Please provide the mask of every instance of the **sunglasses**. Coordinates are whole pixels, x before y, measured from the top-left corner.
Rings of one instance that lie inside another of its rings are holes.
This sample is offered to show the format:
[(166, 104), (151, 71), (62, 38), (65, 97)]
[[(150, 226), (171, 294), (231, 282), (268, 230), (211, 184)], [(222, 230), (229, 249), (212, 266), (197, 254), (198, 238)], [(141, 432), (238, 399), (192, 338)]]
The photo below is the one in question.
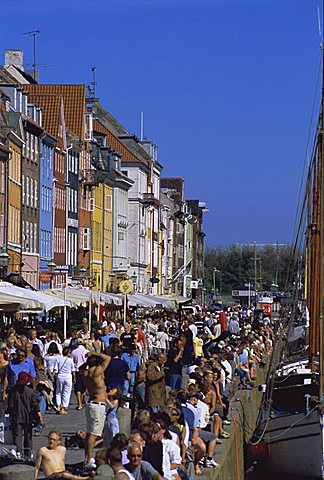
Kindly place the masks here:
[(140, 454), (131, 454), (130, 457), (133, 458), (142, 458), (142, 455)]

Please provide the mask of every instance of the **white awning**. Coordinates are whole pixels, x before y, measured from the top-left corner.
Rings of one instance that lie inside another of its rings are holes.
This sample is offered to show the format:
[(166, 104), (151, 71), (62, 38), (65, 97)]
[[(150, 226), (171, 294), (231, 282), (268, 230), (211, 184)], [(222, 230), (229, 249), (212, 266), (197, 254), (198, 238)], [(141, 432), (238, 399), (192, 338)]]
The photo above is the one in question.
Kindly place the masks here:
[(73, 303), (78, 306), (85, 306), (91, 301), (92, 303), (97, 305), (101, 302), (105, 303), (121, 305), (123, 302), (122, 297), (114, 294), (107, 293), (103, 293), (99, 291), (93, 291), (85, 288), (79, 287), (64, 287), (66, 288), (46, 290), (45, 292), (48, 296), (52, 296), (67, 300)]
[(5, 304), (6, 302), (13, 303), (19, 303), (21, 309), (26, 311), (29, 310), (43, 310), (48, 311), (54, 308), (59, 307), (70, 307), (72, 303), (53, 297), (51, 297), (40, 292), (22, 288), (7, 282), (0, 282), (0, 304)]

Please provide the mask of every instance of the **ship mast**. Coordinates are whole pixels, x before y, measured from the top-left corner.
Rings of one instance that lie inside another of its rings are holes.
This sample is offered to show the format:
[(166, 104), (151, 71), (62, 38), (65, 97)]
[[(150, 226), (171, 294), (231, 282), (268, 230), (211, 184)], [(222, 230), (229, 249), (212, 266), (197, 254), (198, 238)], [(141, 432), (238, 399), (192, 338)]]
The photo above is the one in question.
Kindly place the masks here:
[(319, 236), (319, 301), (319, 311), (318, 340), (315, 345), (319, 347), (319, 362), (320, 384), (320, 396), (319, 400), (322, 405), (324, 404), (324, 373), (323, 369), (324, 365), (324, 349), (323, 351), (324, 344), (323, 340), (324, 302), (324, 174), (323, 155), (324, 151), (323, 146), (323, 123), (324, 101), (324, 76), (323, 53), (323, 42), (321, 43), (322, 73), (321, 112), (319, 121), (318, 138), (318, 155), (320, 187), (319, 188), (319, 221), (320, 219), (319, 227), (320, 231)]

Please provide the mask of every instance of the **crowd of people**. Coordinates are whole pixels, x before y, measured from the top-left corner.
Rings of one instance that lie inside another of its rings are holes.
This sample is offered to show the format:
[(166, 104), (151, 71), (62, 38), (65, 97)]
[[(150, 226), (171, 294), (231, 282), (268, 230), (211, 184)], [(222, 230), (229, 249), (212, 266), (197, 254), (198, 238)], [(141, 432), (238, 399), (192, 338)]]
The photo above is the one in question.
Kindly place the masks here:
[[(86, 431), (80, 431), (63, 446), (60, 430), (50, 430), (47, 445), (39, 449), (36, 459), (36, 478), (41, 468), (47, 478), (86, 478), (65, 471), (65, 450), (75, 443), (85, 449), (84, 473), (95, 480), (113, 479), (130, 480), (190, 479), (202, 473), (202, 469), (217, 467), (217, 445), (227, 441), (229, 434), (225, 429), (230, 423), (229, 404), (235, 382), (241, 389), (253, 389), (257, 382), (256, 365), (263, 366), (271, 350), (274, 336), (270, 318), (259, 319), (253, 316), (253, 310), (236, 306), (216, 312), (206, 311), (195, 316), (182, 316), (180, 320), (177, 315), (168, 313), (164, 317), (143, 319), (137, 323), (104, 321), (100, 331), (90, 332), (85, 318), (81, 330), (70, 332), (64, 340), (55, 332), (38, 332), (35, 328), (25, 335), (10, 327), (0, 347), (0, 418), (9, 413), (12, 426), (13, 442), (19, 455), (32, 456), (33, 435), (42, 435), (46, 410), (55, 410), (57, 415), (69, 415), (73, 389), (77, 403), (76, 410), (84, 410), (86, 419)], [(131, 407), (132, 415), (129, 436), (120, 431), (118, 411), (124, 408), (125, 402)]]

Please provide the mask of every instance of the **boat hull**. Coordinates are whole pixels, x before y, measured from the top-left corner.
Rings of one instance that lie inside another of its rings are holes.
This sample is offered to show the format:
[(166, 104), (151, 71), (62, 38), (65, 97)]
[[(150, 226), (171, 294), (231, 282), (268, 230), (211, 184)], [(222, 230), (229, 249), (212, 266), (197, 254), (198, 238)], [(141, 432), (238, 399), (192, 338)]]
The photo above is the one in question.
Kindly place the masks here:
[(321, 479), (323, 478), (323, 442), (320, 413), (317, 409), (307, 417), (302, 413), (289, 414), (273, 418), (268, 421), (264, 439), (268, 446), (268, 468), (269, 470), (290, 475), (296, 475)]

